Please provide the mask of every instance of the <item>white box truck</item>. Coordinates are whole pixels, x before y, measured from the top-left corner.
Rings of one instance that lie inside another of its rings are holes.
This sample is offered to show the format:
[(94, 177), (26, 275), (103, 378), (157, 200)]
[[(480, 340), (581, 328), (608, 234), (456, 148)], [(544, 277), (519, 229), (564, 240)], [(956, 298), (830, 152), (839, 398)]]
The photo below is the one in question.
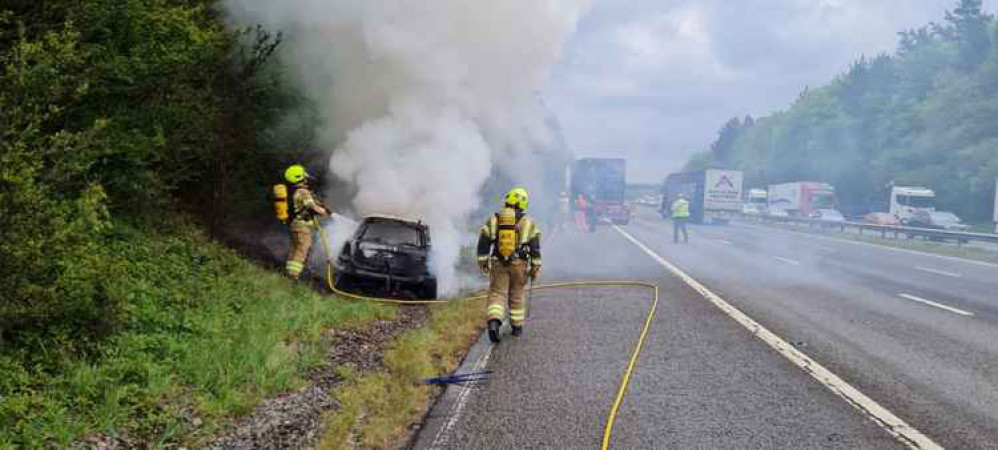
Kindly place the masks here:
[(822, 212), (837, 213), (837, 201), (834, 186), (827, 183), (806, 181), (770, 185), (768, 189), (768, 198), (769, 214), (796, 217), (819, 217)]
[(724, 223), (740, 214), (742, 210), (742, 187), (743, 175), (741, 171), (732, 170), (709, 169), (701, 171), (669, 174), (663, 186), (661, 213), (666, 219), (670, 215), (669, 211), (672, 203), (680, 193), (685, 194), (690, 201), (691, 211), (691, 221), (695, 223)]

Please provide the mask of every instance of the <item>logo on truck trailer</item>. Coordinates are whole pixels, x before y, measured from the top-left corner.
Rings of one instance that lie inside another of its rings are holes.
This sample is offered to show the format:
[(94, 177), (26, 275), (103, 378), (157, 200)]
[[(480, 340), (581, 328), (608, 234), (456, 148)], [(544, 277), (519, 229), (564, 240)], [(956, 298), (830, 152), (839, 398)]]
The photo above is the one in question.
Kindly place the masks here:
[(722, 175), (718, 181), (714, 186), (714, 189), (719, 188), (723, 185), (727, 186), (730, 189), (734, 189), (735, 187), (734, 183), (731, 180), (728, 175)]
[(741, 208), (742, 188), (742, 173), (738, 171), (718, 170), (706, 170), (706, 186), (708, 186), (705, 193), (704, 204), (705, 209), (729, 210), (733, 212), (740, 212)]

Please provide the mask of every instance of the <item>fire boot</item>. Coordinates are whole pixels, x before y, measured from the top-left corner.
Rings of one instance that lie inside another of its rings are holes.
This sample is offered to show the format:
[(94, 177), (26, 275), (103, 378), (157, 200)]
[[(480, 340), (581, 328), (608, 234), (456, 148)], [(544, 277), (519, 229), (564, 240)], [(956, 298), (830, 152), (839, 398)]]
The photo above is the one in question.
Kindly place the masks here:
[(512, 326), (512, 334), (514, 337), (518, 337), (522, 335), (523, 326)]
[(488, 332), (489, 338), (491, 342), (496, 343), (500, 342), (500, 337), (499, 335), (501, 323), (498, 319), (492, 319), (488, 321)]

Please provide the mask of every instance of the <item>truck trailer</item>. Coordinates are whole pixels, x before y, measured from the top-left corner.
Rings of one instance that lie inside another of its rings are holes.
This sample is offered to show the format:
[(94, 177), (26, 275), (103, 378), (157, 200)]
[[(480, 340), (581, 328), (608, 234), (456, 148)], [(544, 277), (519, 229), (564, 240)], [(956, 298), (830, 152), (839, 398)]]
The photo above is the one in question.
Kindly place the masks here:
[(828, 183), (805, 181), (770, 185), (768, 189), (768, 201), (769, 215), (784, 215), (794, 217), (815, 217), (822, 210), (837, 210), (837, 201), (834, 186)]
[(742, 187), (743, 175), (741, 171), (731, 170), (707, 169), (709, 170), (669, 174), (662, 186), (662, 206), (660, 211), (664, 219), (669, 218), (671, 214), (671, 206), (679, 194), (684, 194), (690, 203), (690, 220), (694, 223), (725, 223), (742, 212)]
[(581, 194), (591, 201), (596, 215), (617, 224), (627, 224), (630, 220), (630, 209), (625, 205), (626, 185), (626, 160), (622, 158), (583, 158), (575, 161), (572, 167), (570, 179), (571, 191), (573, 200)]

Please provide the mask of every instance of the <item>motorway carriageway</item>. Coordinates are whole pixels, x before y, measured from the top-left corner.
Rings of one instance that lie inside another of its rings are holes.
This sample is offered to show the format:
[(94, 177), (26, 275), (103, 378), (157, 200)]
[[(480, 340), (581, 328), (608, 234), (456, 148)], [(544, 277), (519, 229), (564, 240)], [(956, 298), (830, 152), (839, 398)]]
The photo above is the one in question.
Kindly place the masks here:
[[(672, 245), (670, 223), (642, 210), (628, 227), (601, 227), (596, 234), (561, 233), (545, 248), (545, 280), (628, 279), (657, 282), (661, 289), (661, 306), (619, 412), (612, 439), (613, 448), (901, 448), (912, 443), (873, 417), (852, 406), (856, 397), (840, 396), (819, 375), (811, 376), (796, 360), (763, 341), (750, 323), (757, 323), (823, 367), (885, 414), (909, 424), (910, 436), (924, 436), (923, 447), (996, 448), (998, 438), (998, 266), (744, 224), (691, 227), (690, 245)], [(525, 337), (492, 346), (479, 341), (462, 370), (486, 368), (494, 371), (490, 382), (450, 389), (432, 411), (414, 446), (418, 448), (598, 448), (607, 410), (650, 301), (640, 290), (590, 289), (537, 293)], [(672, 265), (748, 318), (747, 326), (665, 266)]]

